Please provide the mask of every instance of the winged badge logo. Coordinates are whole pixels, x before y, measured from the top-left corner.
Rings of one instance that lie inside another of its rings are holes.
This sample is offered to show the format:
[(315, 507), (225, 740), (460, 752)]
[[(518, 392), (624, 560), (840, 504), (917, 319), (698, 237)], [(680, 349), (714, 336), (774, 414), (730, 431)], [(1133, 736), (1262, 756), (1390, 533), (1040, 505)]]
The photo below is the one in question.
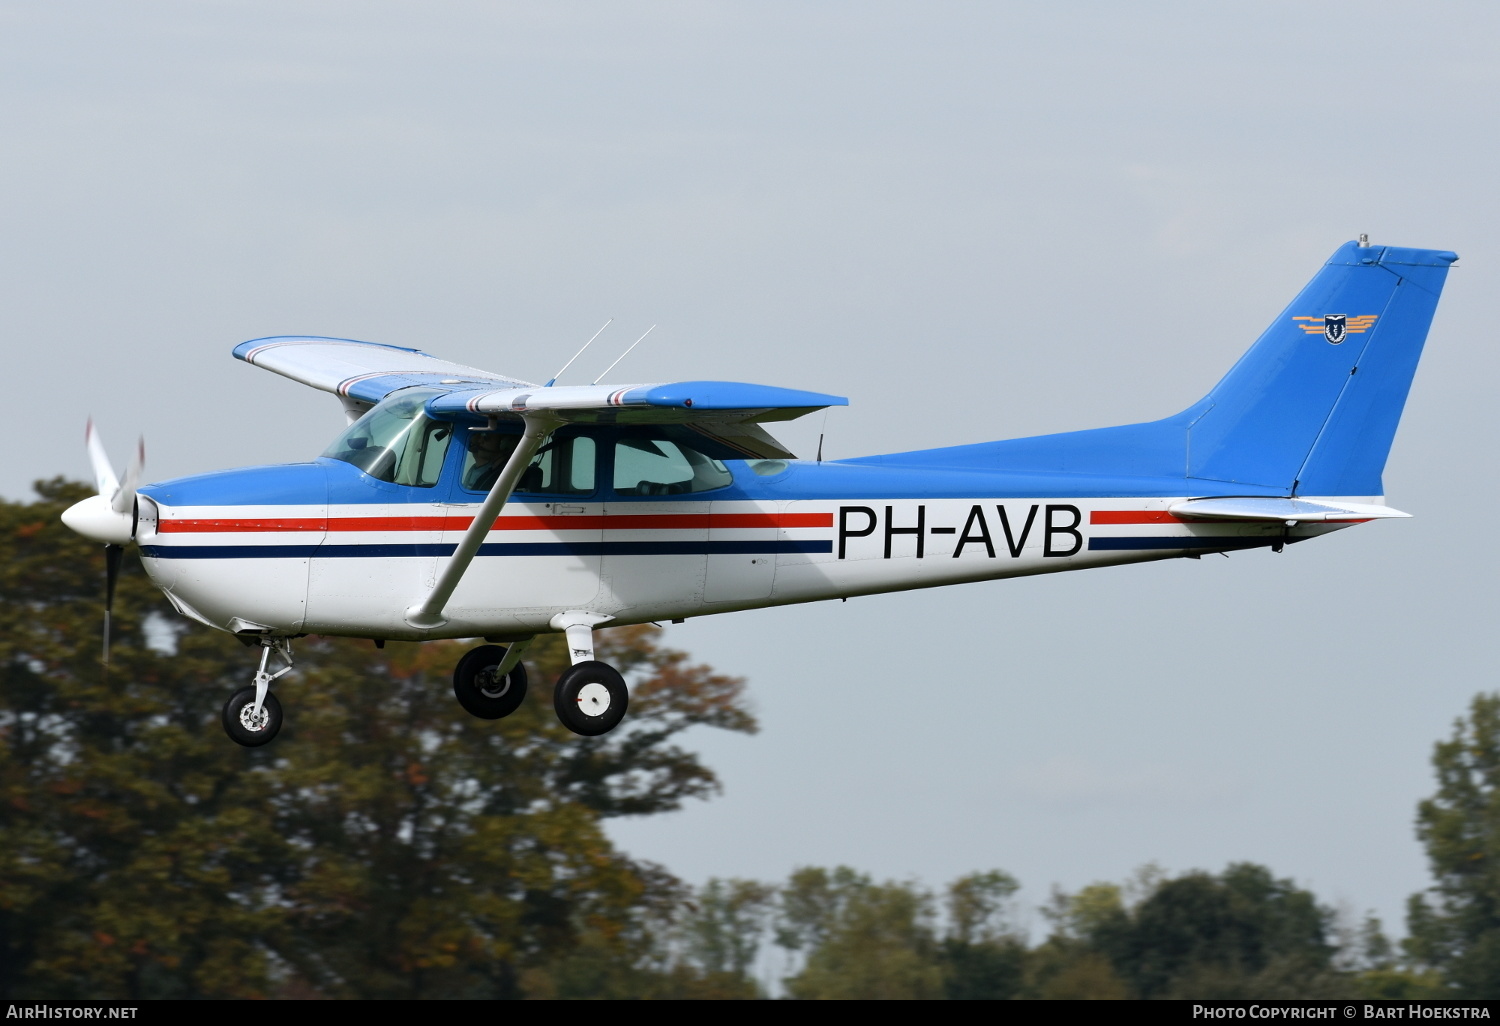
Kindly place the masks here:
[(1379, 315), (1364, 315), (1354, 316), (1329, 314), (1321, 316), (1293, 316), (1293, 321), (1308, 335), (1321, 333), (1330, 344), (1337, 345), (1343, 342), (1347, 334), (1361, 334), (1371, 329)]

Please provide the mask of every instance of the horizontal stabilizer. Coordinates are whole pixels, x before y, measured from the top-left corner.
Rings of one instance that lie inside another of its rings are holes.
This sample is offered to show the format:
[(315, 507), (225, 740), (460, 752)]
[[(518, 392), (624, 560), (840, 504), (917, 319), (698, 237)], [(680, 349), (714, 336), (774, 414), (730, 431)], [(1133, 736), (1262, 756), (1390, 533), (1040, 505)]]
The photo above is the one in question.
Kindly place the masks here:
[(1412, 515), (1381, 505), (1350, 503), (1333, 503), (1290, 498), (1261, 497), (1196, 498), (1174, 504), (1167, 510), (1175, 516), (1188, 519), (1288, 521), (1299, 522), (1361, 522), (1375, 519), (1407, 518)]

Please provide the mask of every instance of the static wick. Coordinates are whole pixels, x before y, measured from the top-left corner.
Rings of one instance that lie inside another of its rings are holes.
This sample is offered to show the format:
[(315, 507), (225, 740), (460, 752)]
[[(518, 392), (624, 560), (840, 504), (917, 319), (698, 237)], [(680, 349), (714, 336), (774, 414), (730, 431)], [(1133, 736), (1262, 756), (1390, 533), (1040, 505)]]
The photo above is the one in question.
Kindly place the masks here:
[(654, 324), (628, 348), (594, 380), (591, 384), (596, 385), (644, 339), (657, 325)]
[(551, 387), (572, 364), (612, 322), (613, 318), (610, 318), (585, 344), (547, 383), (542, 387)]

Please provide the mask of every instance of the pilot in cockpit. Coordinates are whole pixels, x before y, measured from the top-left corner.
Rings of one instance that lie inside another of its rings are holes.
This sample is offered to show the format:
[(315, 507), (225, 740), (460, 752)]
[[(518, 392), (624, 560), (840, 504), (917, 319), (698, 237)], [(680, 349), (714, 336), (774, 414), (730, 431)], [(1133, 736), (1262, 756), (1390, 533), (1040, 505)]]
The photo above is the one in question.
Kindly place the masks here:
[[(462, 476), (462, 486), (471, 491), (489, 492), (514, 451), (520, 439), (521, 435), (489, 431), (470, 431), (469, 447)], [(535, 492), (542, 487), (542, 469), (533, 463), (521, 476), (515, 490), (521, 492)], [(556, 443), (548, 443), (539, 450), (534, 459), (538, 460)]]
[(488, 431), (470, 431), (469, 436), (468, 452), (462, 477), (462, 485), (466, 490), (487, 492), (494, 484), (520, 439), (520, 435)]

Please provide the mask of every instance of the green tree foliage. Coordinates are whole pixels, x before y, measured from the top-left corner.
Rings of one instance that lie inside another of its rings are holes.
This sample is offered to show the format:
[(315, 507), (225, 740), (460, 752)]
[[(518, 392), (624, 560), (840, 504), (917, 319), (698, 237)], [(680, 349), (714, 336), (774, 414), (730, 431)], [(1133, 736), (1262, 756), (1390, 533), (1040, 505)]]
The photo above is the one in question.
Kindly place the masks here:
[(1472, 701), (1468, 717), (1456, 721), (1452, 738), (1437, 744), (1432, 759), (1438, 782), (1437, 793), (1418, 805), (1417, 833), (1426, 850), (1436, 885), (1430, 893), (1415, 895), (1409, 900), (1407, 953), (1418, 966), (1438, 972), (1454, 996), (1485, 998), (1500, 996), (1500, 694), (1478, 694)]
[(1235, 863), (1218, 875), (1195, 871), (1169, 879), (1150, 872), (1137, 882), (1135, 900), (1127, 900), (1126, 889), (1107, 884), (1091, 886), (1072, 896), (1059, 896), (1052, 914), (1056, 928), (1034, 963), (1032, 985), (1036, 997), (1113, 997), (1125, 994), (1144, 998), (1337, 997), (1358, 993), (1353, 979), (1334, 964), (1339, 948), (1330, 940), (1334, 914), (1289, 880), (1276, 880), (1264, 866)]
[(782, 893), (783, 921), (778, 934), (783, 947), (808, 951), (803, 971), (785, 981), (789, 995), (799, 999), (929, 999), (943, 996), (943, 973), (939, 962), (932, 895), (912, 885), (897, 883), (878, 884), (844, 866), (830, 872), (816, 867), (795, 872)]
[(755, 963), (774, 908), (775, 888), (756, 881), (737, 879), (725, 880), (711, 879), (685, 905), (679, 920), (679, 932), (682, 943), (682, 961), (674, 970), (680, 979), (686, 969), (696, 973), (693, 989), (698, 996), (731, 997), (757, 997), (762, 993), (754, 981)]
[(1020, 989), (1027, 950), (1015, 927), (1011, 901), (1020, 884), (1009, 874), (995, 870), (961, 877), (949, 885), (946, 898), (947, 928), (941, 942), (941, 960), (944, 970), (944, 991), (947, 998), (960, 1000), (997, 999), (1015, 996)]
[(930, 891), (910, 882), (878, 882), (847, 867), (829, 869), (811, 867), (796, 870), (779, 892), (775, 932), (777, 944), (801, 957), (801, 970), (783, 981), (789, 997), (808, 999), (990, 999), (1013, 997), (1020, 984), (1026, 947), (1013, 926), (1010, 902), (1019, 884), (1004, 872), (976, 873), (953, 882), (947, 890), (943, 917), (938, 916), (939, 902)]
[(1355, 938), (1340, 935), (1333, 911), (1318, 904), (1312, 894), (1254, 864), (1234, 864), (1218, 874), (1191, 872), (1172, 877), (1151, 866), (1123, 885), (1101, 882), (1071, 894), (1056, 893), (1047, 914), (1054, 924), (1051, 934), (1035, 947), (1027, 946), (1011, 906), (1018, 883), (1004, 872), (975, 873), (951, 882), (942, 901), (916, 883), (880, 882), (846, 867), (800, 869), (779, 889), (776, 942), (800, 957), (800, 970), (784, 980), (787, 995), (796, 998), (911, 998), (990, 999), (1020, 997), (1051, 999), (1349, 997), (1412, 994), (1389, 956), (1390, 945), (1372, 919)]
[(758, 952), (759, 940), (772, 909), (773, 888), (755, 881), (712, 879), (697, 894), (686, 923), (689, 958), (708, 972), (745, 975), (750, 972)]
[[(468, 717), (452, 699), (448, 678), (462, 645), (392, 645), (384, 652), (347, 640), (309, 638), (297, 643), (298, 671), (278, 685), (289, 715), (280, 739), (263, 749), (240, 749), (225, 738), (217, 721), (224, 698), (249, 678), (254, 655), (231, 638), (176, 618), (128, 556), (118, 598), (113, 669), (105, 681), (98, 658), (102, 552), (61, 527), (57, 514), (86, 490), (58, 481), (39, 485), (40, 502), (0, 504), (0, 993), (7, 997), (247, 997), (281, 992), (361, 997), (486, 996), (664, 996), (701, 992), (701, 972), (661, 970), (658, 939), (673, 928), (685, 891), (669, 874), (615, 851), (600, 828), (606, 817), (666, 812), (715, 791), (715, 775), (678, 743), (682, 730), (698, 725), (753, 732), (742, 684), (658, 646), (654, 627), (601, 632), (600, 653), (634, 681), (627, 726), (601, 738), (579, 739), (556, 724), (544, 694), (567, 657), (556, 639), (540, 639), (527, 656), (538, 693), (518, 715), (494, 723)], [(173, 655), (154, 650), (145, 640), (169, 624)]]

